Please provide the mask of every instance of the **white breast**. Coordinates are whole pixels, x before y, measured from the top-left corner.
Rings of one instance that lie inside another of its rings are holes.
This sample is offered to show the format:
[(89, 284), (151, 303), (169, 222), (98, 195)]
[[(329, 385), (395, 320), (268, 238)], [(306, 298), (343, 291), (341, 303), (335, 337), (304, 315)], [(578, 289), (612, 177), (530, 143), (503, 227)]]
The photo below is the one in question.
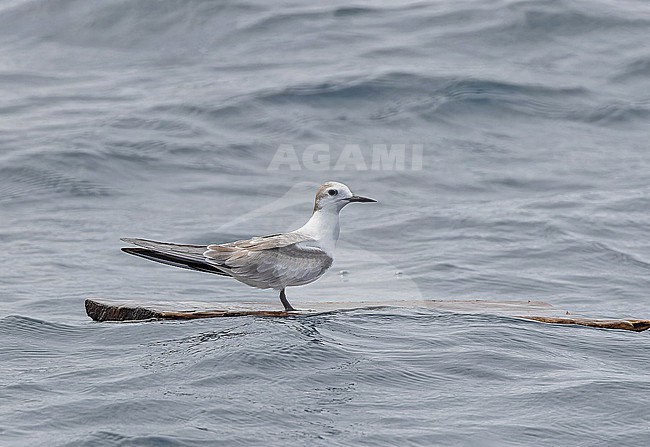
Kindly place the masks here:
[(337, 210), (316, 210), (313, 214), (309, 221), (302, 227), (294, 231), (313, 239), (315, 246), (321, 249), (329, 256), (333, 258), (334, 250), (339, 237), (340, 232), (339, 215)]

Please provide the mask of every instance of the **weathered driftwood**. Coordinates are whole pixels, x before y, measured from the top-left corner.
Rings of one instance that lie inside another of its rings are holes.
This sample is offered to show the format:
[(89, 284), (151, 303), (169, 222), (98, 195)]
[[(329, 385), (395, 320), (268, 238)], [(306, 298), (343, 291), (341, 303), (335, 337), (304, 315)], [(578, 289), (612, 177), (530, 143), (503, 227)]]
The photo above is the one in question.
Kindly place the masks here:
[(87, 315), (96, 321), (134, 321), (157, 320), (174, 320), (225, 317), (255, 316), (276, 317), (285, 317), (291, 314), (283, 310), (260, 310), (246, 309), (198, 310), (194, 307), (183, 310), (166, 310), (155, 305), (150, 305), (145, 307), (127, 302), (115, 302), (99, 301), (92, 299), (86, 299), (85, 306)]
[(554, 324), (563, 324), (587, 326), (591, 327), (609, 329), (617, 329), (641, 332), (650, 328), (650, 320), (634, 319), (622, 319), (618, 320), (614, 319), (599, 319), (581, 318), (559, 317), (531, 316), (516, 316), (519, 318)]
[(240, 303), (234, 304), (195, 302), (150, 302), (145, 305), (134, 301), (110, 301), (102, 299), (87, 299), (86, 304), (87, 314), (96, 321), (136, 321), (154, 319), (185, 319), (244, 316), (262, 316), (275, 317), (298, 316), (363, 309), (398, 308), (429, 308), (459, 313), (488, 313), (506, 315), (535, 311), (539, 314), (548, 315), (560, 314), (550, 304), (537, 301), (505, 301), (469, 300), (411, 300), (389, 301), (333, 302), (319, 302), (301, 303), (301, 309), (293, 312), (287, 312), (283, 310), (268, 310), (270, 303)]
[(424, 300), (344, 302), (320, 302), (302, 303), (302, 310), (291, 312), (280, 310), (263, 310), (269, 304), (257, 303), (229, 304), (187, 302), (175, 303), (154, 303), (143, 305), (128, 301), (110, 301), (98, 299), (86, 299), (85, 304), (87, 315), (96, 321), (133, 321), (156, 320), (176, 320), (223, 317), (239, 317), (244, 316), (275, 317), (306, 316), (325, 313), (358, 310), (367, 310), (387, 308), (427, 308), (459, 313), (500, 315), (546, 323), (578, 325), (600, 328), (629, 330), (639, 332), (650, 328), (650, 320), (630, 319), (610, 320), (575, 317), (548, 304), (540, 301), (498, 301), (476, 300)]

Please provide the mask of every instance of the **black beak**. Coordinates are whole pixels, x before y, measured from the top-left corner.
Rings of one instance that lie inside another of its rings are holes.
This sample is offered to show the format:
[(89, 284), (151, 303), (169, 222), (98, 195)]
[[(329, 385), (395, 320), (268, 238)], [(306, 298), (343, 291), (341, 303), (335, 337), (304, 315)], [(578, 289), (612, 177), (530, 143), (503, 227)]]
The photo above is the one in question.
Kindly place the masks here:
[(370, 198), (361, 196), (353, 195), (352, 197), (347, 200), (350, 202), (378, 202), (374, 199)]

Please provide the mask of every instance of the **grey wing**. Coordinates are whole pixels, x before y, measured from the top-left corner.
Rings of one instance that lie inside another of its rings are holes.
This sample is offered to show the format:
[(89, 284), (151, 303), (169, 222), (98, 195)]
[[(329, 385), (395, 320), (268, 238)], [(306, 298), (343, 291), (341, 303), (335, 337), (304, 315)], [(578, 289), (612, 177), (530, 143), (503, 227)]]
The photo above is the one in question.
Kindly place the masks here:
[(121, 248), (124, 252), (147, 259), (173, 266), (194, 270), (217, 274), (224, 276), (230, 276), (227, 272), (210, 263), (206, 262), (206, 258), (202, 254), (207, 250), (207, 246), (203, 245), (195, 245), (168, 243), (136, 238), (121, 238), (122, 241), (138, 246), (138, 247)]
[(180, 255), (193, 256), (197, 256), (202, 257), (203, 252), (207, 249), (207, 246), (203, 245), (175, 244), (177, 243), (161, 242), (138, 238), (120, 238), (121, 241), (142, 247), (148, 249), (158, 251), (162, 253), (172, 253)]
[(332, 263), (332, 258), (319, 248), (306, 246), (304, 238), (301, 242), (285, 244), (287, 238), (280, 238), (275, 244), (264, 241), (258, 244), (248, 241), (239, 241), (233, 244), (211, 245), (204, 254), (210, 263), (225, 270), (236, 279), (252, 287), (282, 289), (288, 286), (296, 286), (310, 283), (322, 276)]

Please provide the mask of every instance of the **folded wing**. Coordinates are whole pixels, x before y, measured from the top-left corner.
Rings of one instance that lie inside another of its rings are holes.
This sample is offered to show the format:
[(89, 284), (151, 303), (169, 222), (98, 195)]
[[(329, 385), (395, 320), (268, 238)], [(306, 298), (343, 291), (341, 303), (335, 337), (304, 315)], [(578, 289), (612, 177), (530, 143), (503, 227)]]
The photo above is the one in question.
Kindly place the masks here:
[(227, 272), (236, 279), (253, 287), (281, 289), (286, 287), (307, 284), (319, 278), (332, 265), (332, 258), (314, 244), (313, 240), (299, 234), (289, 233), (256, 238), (219, 245), (209, 245), (204, 255), (212, 265)]
[(138, 246), (139, 247), (132, 247), (122, 248), (123, 252), (161, 263), (187, 269), (217, 274), (224, 276), (230, 276), (230, 274), (207, 261), (203, 254), (207, 250), (207, 246), (169, 243), (133, 238), (121, 238), (122, 241)]
[(280, 290), (286, 287), (308, 284), (322, 276), (332, 264), (332, 258), (314, 244), (314, 240), (298, 234), (289, 233), (255, 238), (224, 244), (207, 246), (169, 243), (135, 238), (124, 238), (120, 240), (138, 246), (122, 248), (124, 252), (150, 260), (173, 266), (231, 277), (250, 286), (266, 289), (271, 288)]

